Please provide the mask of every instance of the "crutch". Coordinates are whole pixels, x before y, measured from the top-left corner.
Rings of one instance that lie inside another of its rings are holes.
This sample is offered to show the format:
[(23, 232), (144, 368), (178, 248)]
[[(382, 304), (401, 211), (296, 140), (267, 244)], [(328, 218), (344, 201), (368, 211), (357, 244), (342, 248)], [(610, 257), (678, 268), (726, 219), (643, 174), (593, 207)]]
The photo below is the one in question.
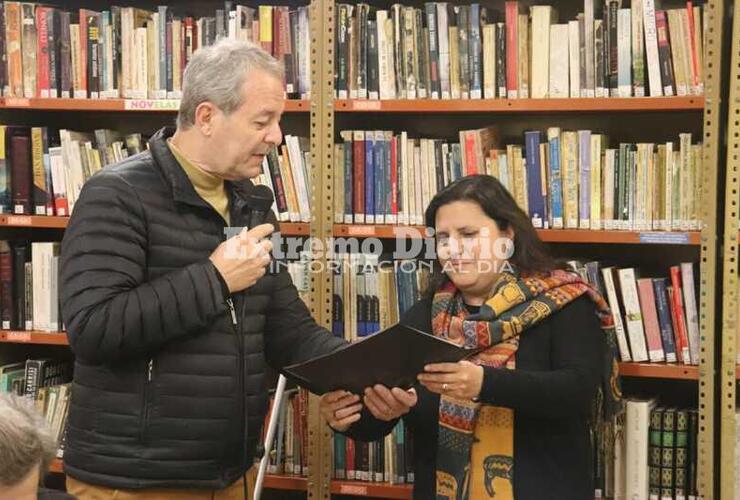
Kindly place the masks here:
[(281, 411), (283, 397), (285, 390), (286, 380), (285, 376), (281, 374), (278, 380), (273, 407), (268, 426), (264, 444), (264, 453), (261, 459), (256, 482), (255, 487), (253, 500), (260, 500), (263, 486), (264, 479), (278, 423), (278, 418)]

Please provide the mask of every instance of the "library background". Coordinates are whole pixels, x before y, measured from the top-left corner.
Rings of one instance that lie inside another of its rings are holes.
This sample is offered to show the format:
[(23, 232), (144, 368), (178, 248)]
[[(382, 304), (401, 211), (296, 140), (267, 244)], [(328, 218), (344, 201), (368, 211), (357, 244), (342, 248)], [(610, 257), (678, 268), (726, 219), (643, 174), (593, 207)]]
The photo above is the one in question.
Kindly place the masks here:
[[(465, 174), (497, 176), (531, 218), (543, 242), (606, 296), (616, 323), (625, 410), (593, 437), (595, 498), (740, 498), (740, 416), (736, 417), (738, 274), (740, 173), (740, 3), (718, 1), (570, 0), (546, 3), (529, 1), (336, 3), (330, 0), (239, 5), (234, 1), (191, 0), (163, 5), (153, 0), (51, 0), (43, 4), (7, 1), (0, 4), (0, 125), (0, 312), (0, 391), (13, 391), (35, 400), (61, 445), (46, 484), (63, 488), (64, 428), (71, 387), (72, 358), (59, 314), (57, 282), (59, 243), (83, 183), (100, 169), (145, 149), (147, 137), (163, 125), (173, 124), (181, 93), (182, 71), (195, 50), (223, 36), (254, 41), (285, 63), (287, 104), (282, 123), (284, 143), (266, 158), (259, 181), (273, 188), (282, 236), (379, 238), (383, 243), (382, 256), (359, 252), (340, 255), (341, 271), (309, 272), (310, 262), (300, 258), (289, 266), (295, 283), (317, 321), (348, 341), (359, 339), (397, 321), (428, 285), (428, 272), (405, 273), (382, 257), (393, 252), (397, 225), (423, 230), (423, 210), (437, 190)], [(289, 386), (268, 468), (265, 498), (411, 498), (413, 435), (400, 424), (381, 442), (365, 444), (332, 433), (320, 419), (317, 397)]]

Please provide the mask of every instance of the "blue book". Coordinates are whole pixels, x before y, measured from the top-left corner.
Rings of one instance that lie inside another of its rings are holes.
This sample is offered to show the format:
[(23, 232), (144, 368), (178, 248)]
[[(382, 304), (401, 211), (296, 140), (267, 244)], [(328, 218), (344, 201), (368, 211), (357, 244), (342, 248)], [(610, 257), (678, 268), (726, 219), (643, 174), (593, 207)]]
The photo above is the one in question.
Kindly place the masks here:
[(539, 131), (527, 131), (525, 134), (525, 147), (527, 179), (529, 213), (532, 223), (535, 228), (543, 228), (546, 219), (545, 204), (545, 197), (543, 193), (540, 154), (540, 149), (541, 135)]
[(397, 222), (397, 220), (391, 220), (392, 212), (392, 192), (393, 188), (392, 177), (392, 161), (393, 135), (390, 131), (384, 133), (385, 137), (384, 144), (384, 157), (385, 161), (384, 165), (385, 183), (385, 188), (383, 191), (385, 214), (385, 223)]
[(168, 12), (168, 6), (164, 5), (158, 5), (158, 12), (159, 16), (158, 21), (158, 32), (159, 44), (158, 51), (159, 73), (159, 84), (156, 90), (161, 91), (167, 89), (167, 49), (166, 51), (167, 43), (166, 28)]
[(374, 186), (374, 172), (375, 168), (374, 155), (374, 133), (370, 131), (365, 133), (365, 222), (369, 224), (375, 224)]
[(471, 80), (470, 85), (470, 99), (478, 99), (482, 98), (482, 85), (481, 42), (480, 19), (480, 4), (474, 3), (470, 5), (469, 30), (469, 68)]
[(346, 436), (338, 432), (334, 432), (334, 475), (336, 479), (346, 479)]
[(653, 280), (653, 284), (656, 308), (666, 362), (677, 362), (677, 357), (669, 303), (669, 299), (667, 293), (667, 278), (658, 278)]
[(110, 11), (105, 10), (101, 12), (102, 24), (99, 34), (100, 45), (102, 46), (102, 60), (99, 61), (99, 72), (100, 78), (99, 89), (99, 93), (102, 94), (108, 90), (107, 87), (109, 68), (112, 68), (113, 61), (107, 61), (107, 48), (111, 41), (107, 37), (107, 26), (111, 25)]
[(384, 194), (387, 190), (385, 168), (385, 148), (384, 133), (381, 131), (375, 131), (375, 137), (373, 157), (374, 161), (374, 181), (373, 185), (374, 193), (374, 205), (375, 223), (380, 224), (385, 223), (385, 213)]
[(353, 148), (352, 136), (351, 131), (347, 136), (343, 136), (344, 143), (342, 148), (344, 161), (344, 223), (353, 223)]
[(561, 150), (560, 129), (551, 127), (548, 131), (549, 155), (548, 170), (549, 184), (549, 199), (550, 207), (549, 216), (552, 228), (563, 228), (562, 188), (561, 165)]

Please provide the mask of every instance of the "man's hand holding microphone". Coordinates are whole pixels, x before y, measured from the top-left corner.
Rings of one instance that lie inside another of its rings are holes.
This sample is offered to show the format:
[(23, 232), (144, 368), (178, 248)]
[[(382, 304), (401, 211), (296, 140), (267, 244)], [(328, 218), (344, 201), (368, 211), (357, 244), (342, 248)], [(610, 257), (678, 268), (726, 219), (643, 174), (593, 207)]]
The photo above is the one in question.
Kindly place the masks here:
[(255, 226), (251, 229), (245, 228), (238, 234), (221, 243), (211, 255), (210, 259), (222, 277), (231, 293), (242, 291), (252, 286), (266, 273), (271, 261), (270, 253), (272, 249), (272, 243), (268, 237), (276, 230), (272, 224), (266, 223)]

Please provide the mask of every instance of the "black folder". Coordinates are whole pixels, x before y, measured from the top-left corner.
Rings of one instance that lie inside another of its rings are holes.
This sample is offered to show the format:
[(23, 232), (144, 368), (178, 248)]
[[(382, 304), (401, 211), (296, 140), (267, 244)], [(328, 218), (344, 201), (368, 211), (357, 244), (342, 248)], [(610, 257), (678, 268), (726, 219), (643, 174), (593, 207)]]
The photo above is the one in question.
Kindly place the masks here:
[(431, 363), (456, 362), (479, 352), (479, 350), (465, 349), (451, 342), (402, 324), (397, 324), (380, 332), (332, 352), (284, 369), (287, 375), (295, 379), (298, 384), (319, 395), (336, 390), (342, 389), (361, 396), (365, 388), (379, 383), (387, 387), (410, 388), (416, 381), (417, 375), (424, 371), (424, 366)]

